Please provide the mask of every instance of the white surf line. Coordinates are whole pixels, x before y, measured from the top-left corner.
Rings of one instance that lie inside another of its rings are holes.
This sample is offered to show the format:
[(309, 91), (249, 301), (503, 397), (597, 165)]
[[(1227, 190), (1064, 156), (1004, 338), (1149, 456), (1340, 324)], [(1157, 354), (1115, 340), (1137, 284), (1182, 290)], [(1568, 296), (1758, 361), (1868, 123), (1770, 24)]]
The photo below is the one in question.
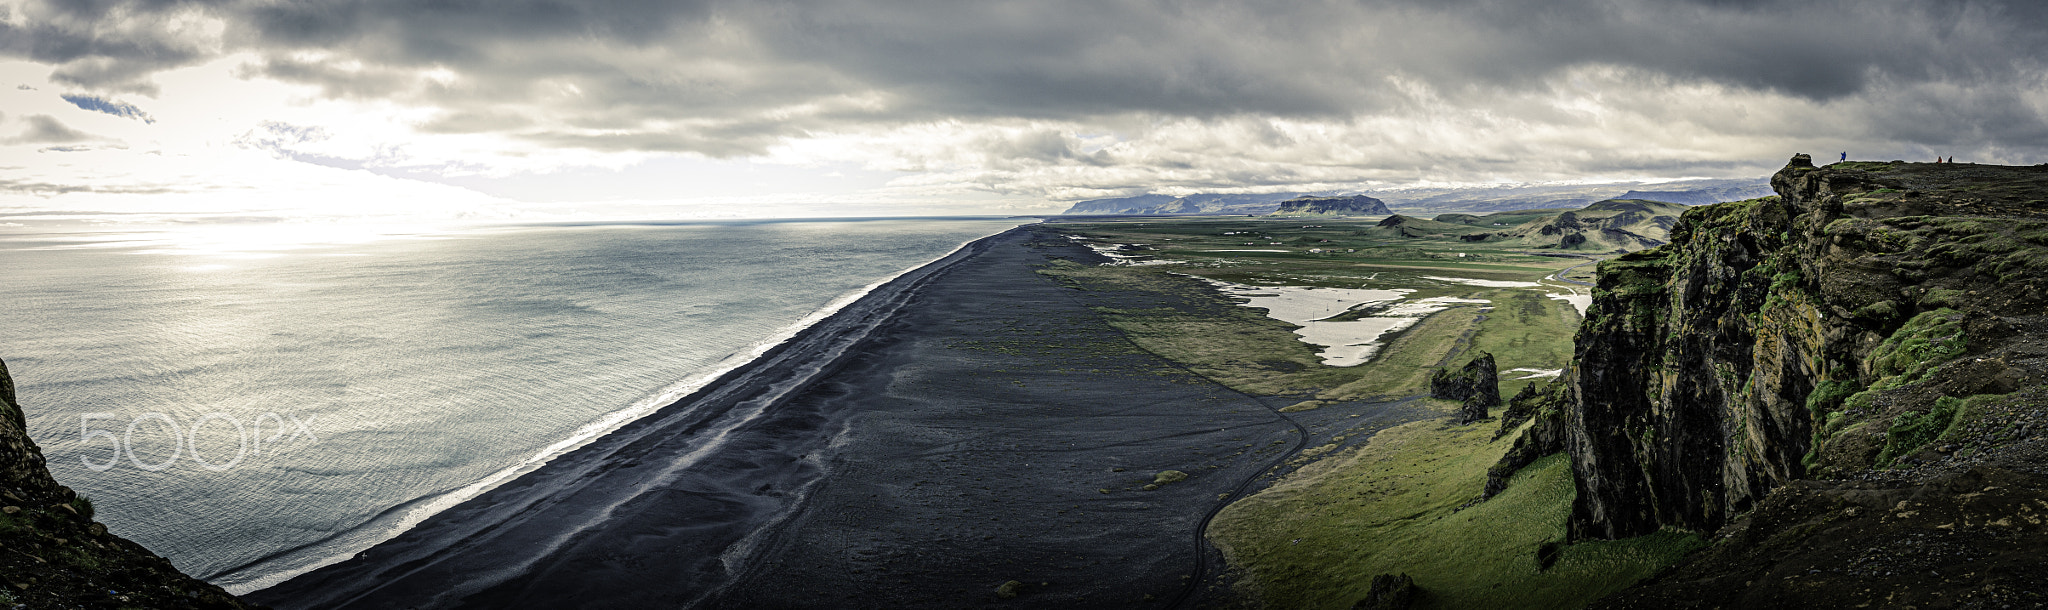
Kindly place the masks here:
[[(672, 404), (731, 372), (746, 365), (883, 286), (905, 275), (956, 254), (976, 242), (1011, 230), (1006, 230), (965, 241), (947, 253), (904, 269), (897, 273), (839, 297), (779, 332), (730, 354), (709, 370), (689, 377), (625, 408), (605, 415), (579, 428), (568, 437), (549, 445), (522, 461), (455, 490), (444, 493), (404, 512), (394, 523), (373, 526), (377, 531), (366, 545), (351, 545), (321, 559), (243, 580), (235, 579), (242, 572), (257, 570), (260, 564), (212, 579), (233, 594), (239, 595), (267, 588), (308, 572), (349, 559), (356, 554), (390, 540), (415, 527), (432, 516), (496, 488), (520, 475), (536, 470), (560, 456), (584, 447), (599, 438)], [(368, 522), (357, 526), (372, 526)]]
[[(531, 548), (543, 549), (513, 564), (504, 564), (480, 575), (472, 575), (460, 585), (438, 593), (421, 604), (433, 606), (445, 599), (459, 599), (516, 578), (583, 532), (609, 520), (618, 508), (649, 493), (667, 489), (683, 471), (726, 444), (732, 431), (759, 418), (771, 406), (792, 391), (800, 388), (823, 370), (825, 365), (837, 360), (876, 328), (894, 316), (889, 314), (902, 304), (878, 307), (876, 311), (890, 310), (852, 325), (858, 332), (840, 332), (825, 350), (803, 360), (803, 364), (778, 381), (754, 393), (754, 397), (734, 404), (711, 421), (717, 422), (712, 428), (695, 432), (691, 435), (696, 447), (671, 462), (649, 481), (635, 487), (632, 493), (602, 506), (596, 515), (582, 520), (576, 527), (556, 530), (557, 534)], [(439, 564), (430, 560), (396, 577), (387, 577), (387, 585)], [(381, 584), (339, 604), (345, 606), (381, 590)], [(584, 467), (583, 479), (591, 468), (600, 468), (607, 460), (596, 460)], [(773, 358), (793, 357), (793, 352), (782, 352)], [(910, 291), (906, 288), (895, 296), (907, 298)], [(499, 522), (482, 531), (489, 531), (509, 522)], [(979, 239), (955, 248), (956, 252)], [(557, 491), (580, 485), (573, 483)], [(744, 391), (746, 383), (737, 386)], [(910, 271), (924, 268), (922, 264)]]

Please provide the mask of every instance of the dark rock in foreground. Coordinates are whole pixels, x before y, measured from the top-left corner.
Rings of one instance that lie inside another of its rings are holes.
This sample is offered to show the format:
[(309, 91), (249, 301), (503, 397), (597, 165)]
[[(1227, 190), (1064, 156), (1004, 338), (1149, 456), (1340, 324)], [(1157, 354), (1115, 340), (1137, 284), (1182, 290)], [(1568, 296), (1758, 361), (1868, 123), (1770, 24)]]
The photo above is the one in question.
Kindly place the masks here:
[(133, 542), (109, 533), (105, 525), (93, 521), (93, 503), (52, 479), (39, 447), (26, 434), (25, 417), (15, 398), (14, 386), (4, 363), (0, 361), (0, 546), (9, 552), (0, 553), (0, 601), (11, 607), (48, 608), (88, 607), (173, 609), (180, 608), (232, 609), (249, 607), (216, 586), (184, 575), (164, 559)]
[(1938, 439), (1966, 440), (1973, 416), (1995, 410), (2017, 388), (2039, 384), (2048, 374), (2048, 318), (2043, 318), (2048, 267), (2048, 168), (1921, 164), (1842, 164), (1816, 169), (1802, 154), (1772, 179), (1781, 196), (1693, 208), (1672, 231), (1672, 245), (1603, 262), (1596, 297), (1578, 339), (1567, 430), (1579, 491), (1570, 528), (1576, 538), (1632, 537), (1670, 525), (1703, 532), (1717, 529), (1775, 488), (1808, 476), (1853, 476), (1984, 452), (2002, 441), (1935, 443)]
[(1488, 479), (1481, 498), (1490, 498), (1505, 490), (1509, 481), (1516, 472), (1541, 458), (1564, 450), (1564, 416), (1566, 399), (1565, 386), (1561, 378), (1545, 384), (1529, 384), (1511, 400), (1494, 439), (1510, 434), (1525, 421), (1534, 420), (1534, 424), (1517, 438), (1509, 450), (1488, 472)]

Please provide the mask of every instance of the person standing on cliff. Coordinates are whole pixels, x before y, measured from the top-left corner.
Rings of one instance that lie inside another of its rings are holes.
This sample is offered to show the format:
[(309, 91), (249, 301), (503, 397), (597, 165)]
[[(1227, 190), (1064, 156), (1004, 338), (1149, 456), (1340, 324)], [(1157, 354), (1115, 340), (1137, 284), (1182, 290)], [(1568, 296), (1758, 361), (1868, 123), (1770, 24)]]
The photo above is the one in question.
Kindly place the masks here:
[(1840, 161), (1845, 162), (1846, 162), (1846, 152), (1842, 152), (1840, 156)]

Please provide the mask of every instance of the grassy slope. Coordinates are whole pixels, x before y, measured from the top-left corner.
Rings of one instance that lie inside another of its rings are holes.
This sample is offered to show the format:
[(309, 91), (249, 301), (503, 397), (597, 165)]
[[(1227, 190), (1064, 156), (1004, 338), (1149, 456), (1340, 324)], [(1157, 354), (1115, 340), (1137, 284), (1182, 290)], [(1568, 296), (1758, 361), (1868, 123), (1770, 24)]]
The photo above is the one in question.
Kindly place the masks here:
[[(1537, 571), (1536, 548), (1561, 538), (1573, 491), (1568, 464), (1555, 455), (1522, 472), (1504, 495), (1458, 512), (1457, 507), (1477, 498), (1489, 468), (1512, 443), (1512, 436), (1493, 442), (1491, 422), (1460, 427), (1429, 420), (1382, 432), (1363, 448), (1322, 458), (1263, 492), (1229, 506), (1209, 532), (1243, 576), (1237, 586), (1271, 607), (1348, 607), (1362, 596), (1373, 574), (1408, 572), (1430, 593), (1424, 602), (1431, 607), (1575, 607), (1652, 574), (1698, 544), (1695, 537), (1673, 533), (1566, 547), (1550, 570)], [(1426, 392), (1429, 369), (1466, 344), (1495, 354), (1502, 368), (1556, 368), (1568, 361), (1578, 315), (1566, 304), (1531, 290), (1446, 286), (1422, 278), (1431, 275), (1530, 281), (1580, 261), (1529, 257), (1457, 243), (1375, 240), (1333, 220), (1313, 229), (1238, 220), (1201, 220), (1066, 228), (1109, 241), (1153, 244), (1164, 258), (1190, 260), (1191, 265), (1131, 268), (1059, 264), (1045, 270), (1078, 288), (1168, 292), (1196, 298), (1218, 298), (1198, 282), (1165, 274), (1170, 270), (1237, 282), (1358, 287), (1369, 273), (1372, 285), (1414, 286), (1413, 298), (1448, 295), (1491, 299), (1495, 309), (1482, 315), (1478, 307), (1455, 308), (1432, 316), (1394, 340), (1369, 365), (1344, 368), (1320, 366), (1314, 348), (1297, 341), (1290, 326), (1248, 308), (1122, 310), (1106, 312), (1139, 345), (1232, 387), (1259, 394), (1313, 394), (1319, 400), (1349, 400), (1410, 396)], [(1275, 241), (1359, 249), (1336, 257), (1288, 253), (1202, 253), (1203, 249), (1240, 246), (1215, 233), (1251, 229)], [(1526, 383), (1505, 375), (1502, 392), (1510, 395)]]
[(1696, 537), (1673, 533), (1565, 547), (1553, 566), (1539, 571), (1536, 551), (1546, 543), (1562, 540), (1573, 489), (1565, 456), (1553, 454), (1522, 471), (1502, 495), (1460, 511), (1456, 509), (1479, 494), (1487, 470), (1511, 444), (1511, 439), (1490, 442), (1490, 425), (1455, 426), (1427, 420), (1382, 432), (1364, 449), (1312, 465), (1272, 489), (1229, 506), (1212, 525), (1212, 537), (1235, 565), (1248, 571), (1247, 586), (1270, 608), (1347, 608), (1364, 596), (1373, 574), (1408, 573), (1427, 594), (1424, 606), (1442, 608), (1574, 608), (1650, 575), (1699, 545)]
[(1581, 319), (1569, 304), (1529, 290), (1500, 290), (1489, 295), (1495, 308), (1487, 314), (1488, 320), (1473, 337), (1474, 349), (1494, 354), (1501, 374), (1501, 392), (1505, 398), (1519, 392), (1523, 386), (1539, 380), (1515, 380), (1524, 375), (1507, 373), (1510, 369), (1521, 368), (1555, 369), (1570, 361), (1572, 348), (1571, 339)]

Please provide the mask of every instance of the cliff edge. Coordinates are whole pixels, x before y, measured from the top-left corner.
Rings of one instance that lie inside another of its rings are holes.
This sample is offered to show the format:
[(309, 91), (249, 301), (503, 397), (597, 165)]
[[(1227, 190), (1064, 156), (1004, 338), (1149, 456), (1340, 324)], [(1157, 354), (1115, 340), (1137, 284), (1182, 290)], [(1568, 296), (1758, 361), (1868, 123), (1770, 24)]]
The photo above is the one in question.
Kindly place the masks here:
[(0, 361), (0, 550), (0, 607), (56, 608), (63, 607), (240, 609), (249, 607), (216, 586), (184, 575), (164, 559), (133, 542), (107, 532), (106, 526), (93, 521), (93, 503), (52, 479), (40, 449), (26, 433), (26, 417), (16, 401), (14, 385), (4, 363)]
[(2048, 168), (1906, 163), (1842, 163), (1821, 168), (1800, 154), (1771, 179), (1777, 196), (1688, 209), (1671, 230), (1669, 245), (1605, 261), (1564, 382), (1563, 449), (1570, 455), (1577, 491), (1568, 528), (1574, 540), (1630, 537), (1669, 528), (1714, 534), (1717, 544), (1666, 576), (1610, 600), (1623, 607), (1670, 603), (1764, 607), (1853, 604), (1864, 597), (1888, 605), (1974, 600), (1991, 604), (2048, 601), (2036, 575), (2048, 564), (2048, 387)]

